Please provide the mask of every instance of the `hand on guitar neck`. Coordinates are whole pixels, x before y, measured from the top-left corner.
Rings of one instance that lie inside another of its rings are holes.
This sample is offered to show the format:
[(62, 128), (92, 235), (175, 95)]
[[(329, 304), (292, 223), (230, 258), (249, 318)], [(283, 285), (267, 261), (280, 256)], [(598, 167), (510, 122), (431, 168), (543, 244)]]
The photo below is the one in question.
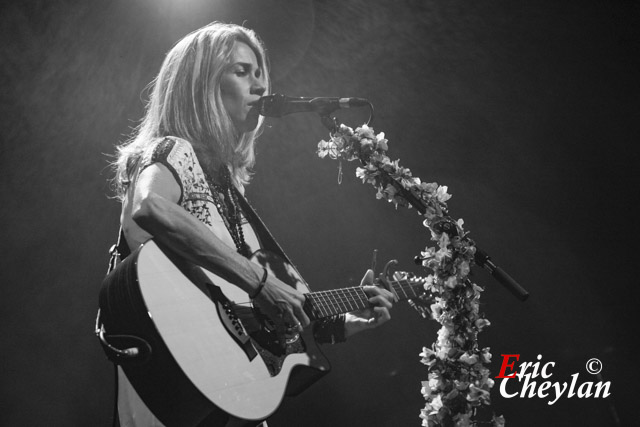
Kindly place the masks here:
[(360, 284), (369, 298), (370, 308), (347, 313), (345, 319), (345, 335), (347, 338), (363, 330), (375, 328), (390, 320), (390, 314), (389, 310), (392, 308), (393, 302), (397, 302), (398, 298), (394, 294), (388, 290), (374, 285), (374, 272), (370, 269), (365, 274)]
[[(305, 300), (303, 294), (269, 274), (263, 288), (255, 299), (254, 302), (260, 309), (274, 324), (278, 336), (283, 339), (279, 342), (285, 342), (285, 337), (296, 332), (300, 332), (311, 323), (303, 308)], [(375, 328), (390, 320), (390, 310), (394, 302), (399, 299), (391, 292), (374, 284), (374, 274), (372, 270), (368, 270), (361, 281), (360, 285), (363, 289), (371, 306), (364, 309), (346, 313), (345, 318), (345, 337), (349, 337), (364, 330)]]

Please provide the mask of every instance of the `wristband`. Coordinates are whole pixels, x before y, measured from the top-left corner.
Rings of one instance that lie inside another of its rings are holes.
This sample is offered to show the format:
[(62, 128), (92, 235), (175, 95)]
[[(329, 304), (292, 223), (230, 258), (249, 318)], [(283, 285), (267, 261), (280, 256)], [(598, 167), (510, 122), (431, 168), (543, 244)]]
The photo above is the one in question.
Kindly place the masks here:
[(250, 299), (254, 299), (258, 297), (265, 285), (268, 275), (268, 271), (267, 269), (263, 267), (264, 272), (261, 280), (257, 289), (253, 295), (250, 295)]
[(320, 344), (329, 343), (333, 344), (346, 341), (345, 330), (345, 315), (344, 314), (322, 319), (314, 323), (313, 330), (313, 334), (316, 342)]

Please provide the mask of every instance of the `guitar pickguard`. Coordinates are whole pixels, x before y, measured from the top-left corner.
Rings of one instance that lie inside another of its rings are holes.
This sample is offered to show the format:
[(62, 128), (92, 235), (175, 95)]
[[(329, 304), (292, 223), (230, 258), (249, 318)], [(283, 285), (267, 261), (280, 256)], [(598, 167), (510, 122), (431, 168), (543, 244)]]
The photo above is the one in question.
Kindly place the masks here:
[[(286, 344), (284, 349), (276, 342), (270, 340), (258, 339), (251, 340), (264, 362), (272, 377), (278, 375), (282, 368), (284, 361), (288, 355), (296, 353), (303, 353), (306, 351), (303, 340), (299, 336), (292, 342)], [(260, 342), (262, 342), (267, 345), (263, 347)]]

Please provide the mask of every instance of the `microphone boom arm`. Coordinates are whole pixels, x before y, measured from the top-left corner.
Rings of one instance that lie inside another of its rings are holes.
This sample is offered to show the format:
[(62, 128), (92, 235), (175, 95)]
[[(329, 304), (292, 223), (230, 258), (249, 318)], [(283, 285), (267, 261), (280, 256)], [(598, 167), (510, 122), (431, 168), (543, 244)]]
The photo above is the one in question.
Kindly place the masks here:
[(340, 109), (353, 108), (367, 106), (369, 110), (368, 126), (372, 121), (374, 116), (374, 109), (372, 104), (369, 100), (362, 98), (338, 98), (316, 97), (290, 97), (280, 94), (272, 94), (261, 97), (257, 104), (260, 115), (267, 117), (281, 117), (289, 114), (305, 112), (314, 112), (320, 115), (322, 122), (331, 132), (335, 132), (338, 126), (336, 120), (330, 115), (334, 112)]
[[(476, 246), (474, 241), (476, 251), (474, 258), (475, 263), (488, 270), (491, 275), (495, 279), (517, 298), (521, 301), (526, 301), (530, 294), (515, 280), (500, 267), (493, 263), (490, 256), (483, 250)], [(423, 201), (417, 198), (412, 192), (408, 190), (399, 182), (384, 171), (380, 171), (387, 181), (423, 216), (427, 209)], [(452, 218), (447, 213), (444, 218), (448, 221), (454, 222)], [(443, 208), (443, 212), (448, 212)], [(472, 239), (465, 238), (467, 241)]]

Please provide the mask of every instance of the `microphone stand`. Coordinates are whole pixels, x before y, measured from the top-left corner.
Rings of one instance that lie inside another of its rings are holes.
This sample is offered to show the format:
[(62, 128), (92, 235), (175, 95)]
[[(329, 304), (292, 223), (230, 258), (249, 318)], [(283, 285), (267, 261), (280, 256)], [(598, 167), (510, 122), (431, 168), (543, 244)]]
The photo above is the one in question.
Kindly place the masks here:
[[(465, 240), (472, 242), (476, 250), (474, 258), (475, 263), (488, 270), (492, 277), (495, 279), (517, 298), (521, 301), (525, 301), (529, 297), (529, 293), (522, 286), (500, 267), (494, 263), (488, 253), (481, 249), (470, 239), (465, 237)], [(384, 171), (379, 171), (392, 186), (422, 215), (426, 213), (427, 207), (422, 200), (419, 199), (399, 182)], [(330, 115), (331, 111), (320, 112), (320, 118), (323, 124), (332, 133), (336, 132), (339, 126), (336, 118)], [(449, 228), (455, 221), (446, 213), (443, 228)], [(440, 207), (446, 212), (443, 206)]]

